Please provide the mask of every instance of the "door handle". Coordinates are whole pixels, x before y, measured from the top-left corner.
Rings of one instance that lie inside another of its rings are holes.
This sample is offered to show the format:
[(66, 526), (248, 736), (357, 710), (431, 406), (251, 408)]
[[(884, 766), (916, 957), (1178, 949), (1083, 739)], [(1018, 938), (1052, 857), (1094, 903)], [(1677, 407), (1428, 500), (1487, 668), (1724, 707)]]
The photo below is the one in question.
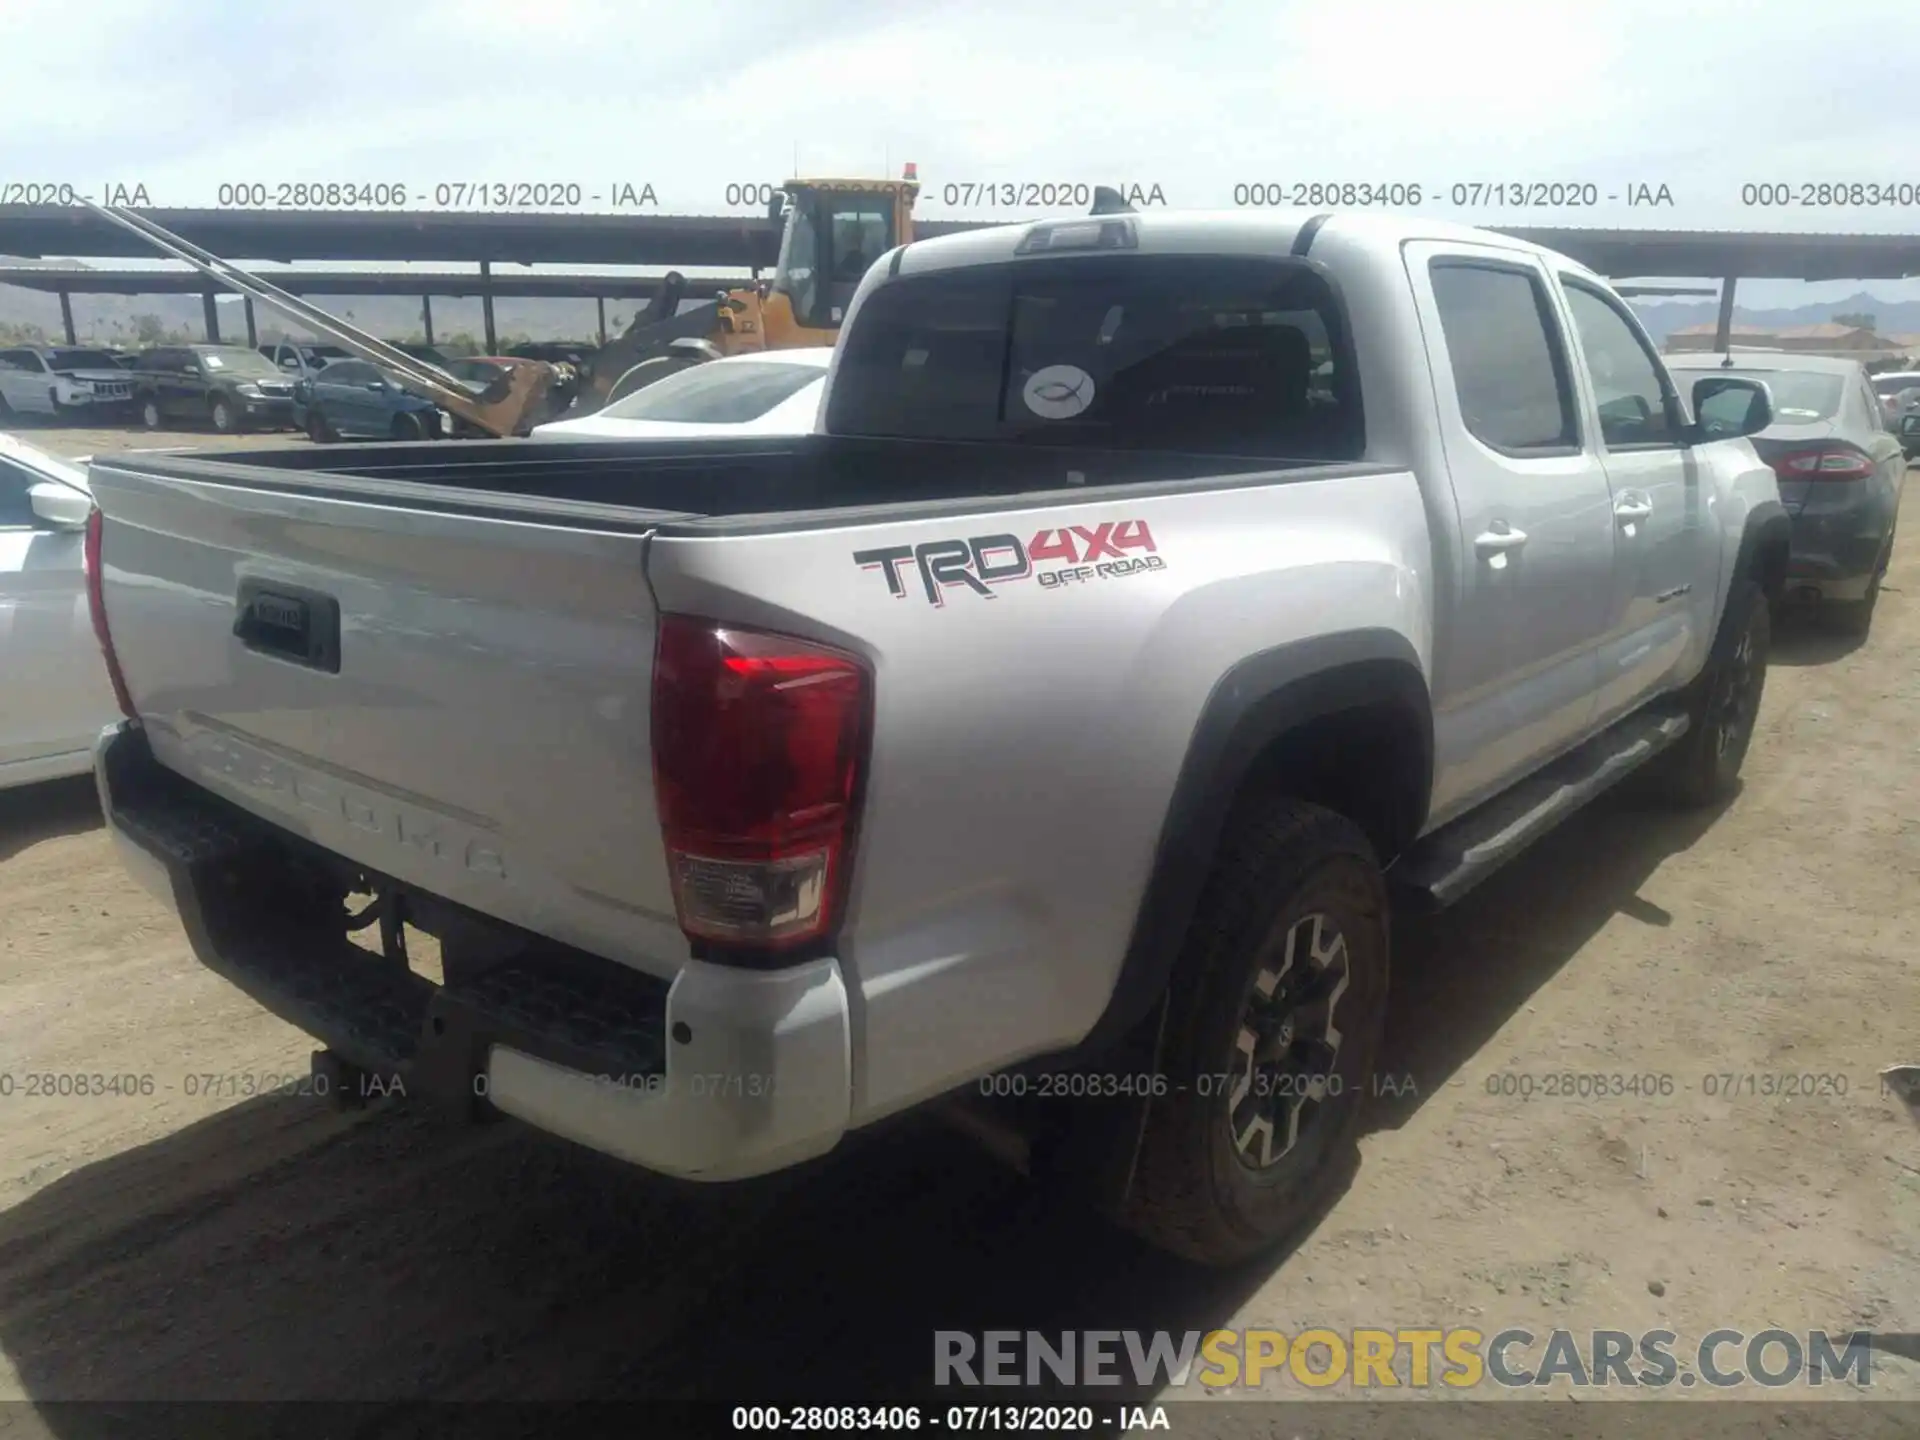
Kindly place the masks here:
[(1628, 496), (1621, 499), (1613, 509), (1617, 521), (1624, 524), (1649, 519), (1653, 511), (1652, 499), (1642, 496)]
[(1474, 545), (1482, 555), (1493, 555), (1519, 549), (1527, 542), (1526, 532), (1513, 528), (1503, 521), (1495, 521), (1488, 530), (1475, 537)]

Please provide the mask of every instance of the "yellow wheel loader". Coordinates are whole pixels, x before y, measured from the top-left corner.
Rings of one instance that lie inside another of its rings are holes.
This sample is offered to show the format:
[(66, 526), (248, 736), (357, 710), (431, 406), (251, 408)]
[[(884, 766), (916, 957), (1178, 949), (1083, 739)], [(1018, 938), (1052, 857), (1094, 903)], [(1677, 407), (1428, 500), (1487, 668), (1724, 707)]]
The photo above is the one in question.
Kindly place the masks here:
[(678, 272), (669, 273), (647, 307), (624, 332), (590, 358), (571, 413), (588, 413), (692, 364), (749, 352), (833, 345), (852, 292), (872, 262), (896, 246), (912, 242), (912, 210), (920, 186), (910, 164), (901, 180), (810, 179), (787, 182), (768, 210), (784, 226), (773, 276), (747, 288), (725, 291), (708, 303), (681, 311), (688, 283)]
[[(788, 181), (768, 211), (783, 226), (774, 275), (748, 288), (722, 292), (712, 301), (681, 312), (687, 289), (685, 278), (674, 271), (626, 331), (590, 358), (570, 414), (589, 413), (687, 367), (741, 353), (834, 345), (848, 303), (870, 265), (893, 248), (913, 242), (913, 205), (920, 189), (915, 166), (908, 163), (900, 180), (813, 179)], [(1093, 215), (1124, 213), (1132, 208), (1117, 189), (1095, 186)]]

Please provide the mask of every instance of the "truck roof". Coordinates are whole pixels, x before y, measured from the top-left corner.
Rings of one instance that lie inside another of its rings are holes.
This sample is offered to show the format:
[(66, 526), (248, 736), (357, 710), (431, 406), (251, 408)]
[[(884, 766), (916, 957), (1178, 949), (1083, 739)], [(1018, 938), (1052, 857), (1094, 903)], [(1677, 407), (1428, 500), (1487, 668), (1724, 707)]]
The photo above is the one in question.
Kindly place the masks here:
[(1396, 262), (1401, 245), (1413, 241), (1470, 243), (1546, 259), (1558, 270), (1599, 280), (1599, 275), (1563, 254), (1514, 237), (1474, 227), (1399, 213), (1363, 210), (1319, 211), (1302, 209), (1136, 211), (1122, 217), (1056, 216), (912, 242), (899, 257), (898, 273), (906, 274), (1002, 262), (1013, 258), (1019, 245), (1036, 227), (1067, 222), (1123, 218), (1134, 224), (1138, 253), (1183, 253), (1269, 255), (1288, 253), (1311, 223), (1313, 244), (1336, 240), (1350, 252), (1356, 249)]

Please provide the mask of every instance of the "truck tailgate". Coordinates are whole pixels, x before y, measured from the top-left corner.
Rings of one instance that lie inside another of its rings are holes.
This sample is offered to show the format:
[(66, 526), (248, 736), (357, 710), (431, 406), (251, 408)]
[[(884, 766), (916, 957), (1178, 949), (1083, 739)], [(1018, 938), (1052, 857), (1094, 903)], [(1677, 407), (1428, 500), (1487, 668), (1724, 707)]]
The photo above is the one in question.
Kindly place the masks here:
[(96, 461), (91, 473), (102, 517), (102, 591), (114, 648), (158, 762), (264, 818), (382, 875), (655, 974), (669, 975), (688, 952), (675, 918), (652, 789), (648, 705), (657, 616), (642, 566), (649, 534), (640, 511), (629, 530), (604, 521), (473, 513), (378, 497), (364, 485), (342, 496), (147, 473)]

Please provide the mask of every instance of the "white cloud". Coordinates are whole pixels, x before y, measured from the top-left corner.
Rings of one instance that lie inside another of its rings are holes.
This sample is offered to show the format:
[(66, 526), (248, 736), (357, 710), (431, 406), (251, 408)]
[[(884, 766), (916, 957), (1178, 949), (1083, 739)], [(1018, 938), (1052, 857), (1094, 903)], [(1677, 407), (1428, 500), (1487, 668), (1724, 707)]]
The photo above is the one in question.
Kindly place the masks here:
[(0, 139), (0, 181), (144, 182), (156, 204), (210, 204), (230, 181), (387, 181), (425, 190), (440, 181), (571, 180), (605, 195), (609, 182), (652, 183), (666, 213), (722, 212), (727, 183), (836, 171), (871, 174), (917, 161), (926, 215), (949, 213), (947, 183), (1012, 180), (1159, 183), (1178, 205), (1226, 205), (1239, 181), (1593, 182), (1612, 195), (1633, 181), (1670, 186), (1674, 209), (1431, 211), (1469, 220), (1662, 227), (1920, 231), (1920, 205), (1847, 210), (1743, 207), (1742, 182), (1844, 179), (1920, 185), (1902, 99), (1920, 39), (1920, 10), (1727, 1), (1377, 0), (1053, 1), (801, 0), (331, 0), (325, 7), (4, 0), (0, 22), (10, 121)]

